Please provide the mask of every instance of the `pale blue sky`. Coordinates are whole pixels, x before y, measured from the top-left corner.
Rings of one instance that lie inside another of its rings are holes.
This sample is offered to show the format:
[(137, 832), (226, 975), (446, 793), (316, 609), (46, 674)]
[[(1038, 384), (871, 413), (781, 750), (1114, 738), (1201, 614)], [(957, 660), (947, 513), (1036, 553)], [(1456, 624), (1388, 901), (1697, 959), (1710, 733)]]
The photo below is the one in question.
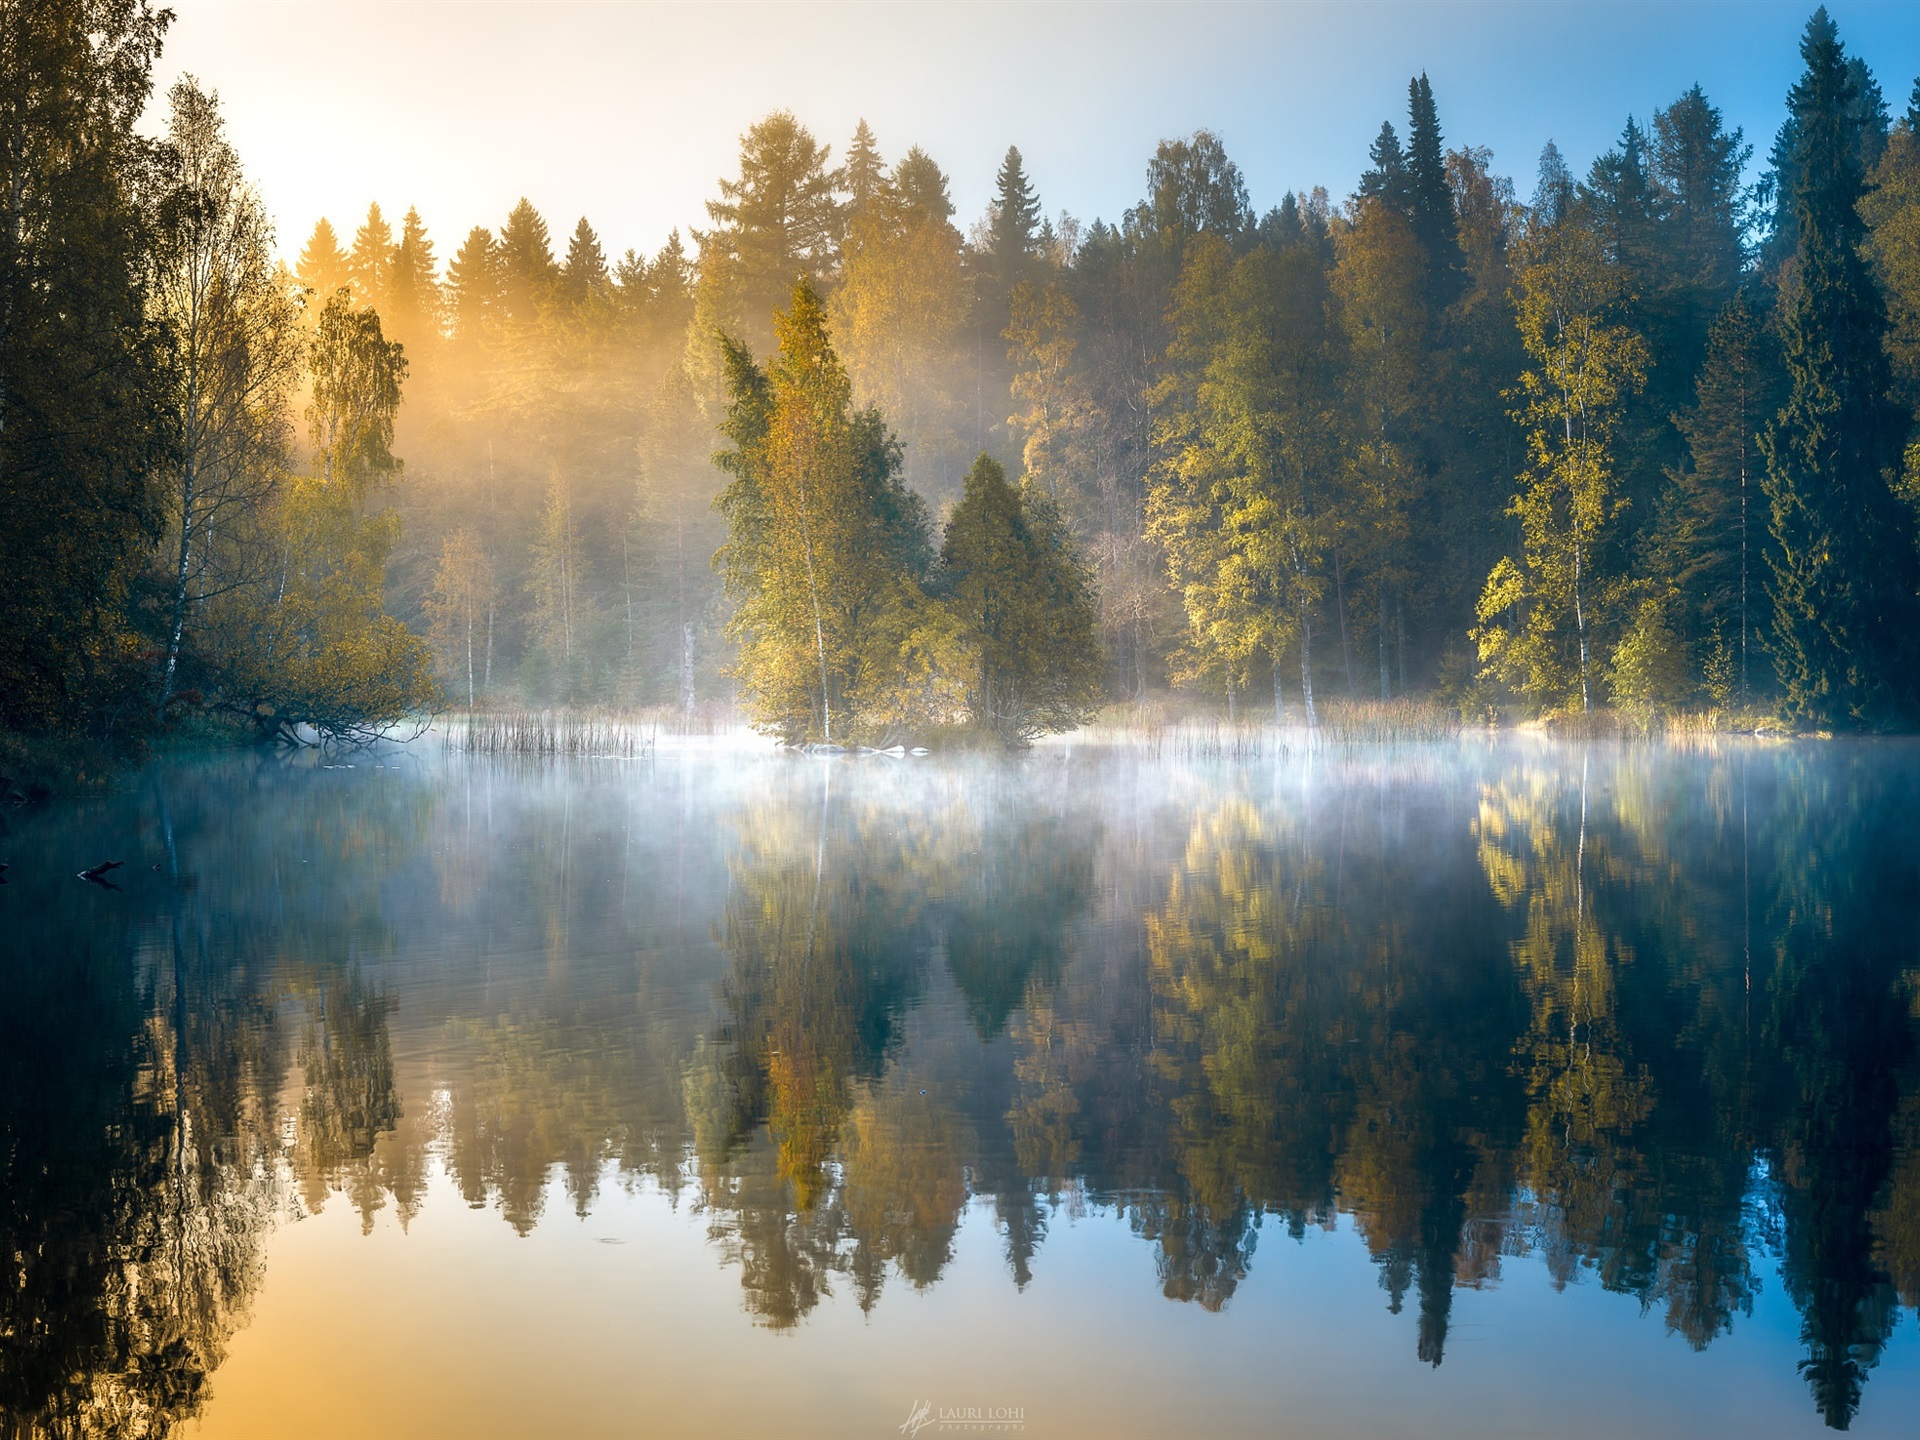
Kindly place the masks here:
[[(1019, 144), (1048, 211), (1111, 219), (1140, 196), (1145, 163), (1158, 139), (1208, 126), (1222, 134), (1261, 210), (1287, 191), (1324, 183), (1337, 198), (1351, 191), (1382, 118), (1404, 130), (1406, 79), (1422, 69), (1432, 78), (1447, 143), (1485, 144), (1526, 195), (1543, 141), (1554, 137), (1578, 173), (1615, 138), (1629, 112), (1643, 119), (1697, 79), (1763, 158), (1798, 66), (1797, 44), (1811, 1), (1546, 3), (1488, 0), (1306, 4), (928, 3), (860, 4), (474, 3), (470, 0), (172, 0), (177, 15), (160, 79), (187, 68), (220, 92), (234, 136), (294, 251), (321, 212), (348, 234), (371, 198), (395, 216), (417, 203), (444, 257), (473, 223), (495, 225), (522, 192), (541, 208), (559, 238), (587, 213), (610, 251), (657, 248), (672, 227), (701, 223), (718, 175), (733, 173), (739, 132), (770, 109), (790, 108), (838, 153), (863, 115), (891, 158), (918, 142), (949, 172), (963, 223), (981, 214), (1004, 147)], [(1920, 4), (1841, 0), (1829, 6), (1851, 51), (1867, 57), (1898, 115), (1920, 70)]]

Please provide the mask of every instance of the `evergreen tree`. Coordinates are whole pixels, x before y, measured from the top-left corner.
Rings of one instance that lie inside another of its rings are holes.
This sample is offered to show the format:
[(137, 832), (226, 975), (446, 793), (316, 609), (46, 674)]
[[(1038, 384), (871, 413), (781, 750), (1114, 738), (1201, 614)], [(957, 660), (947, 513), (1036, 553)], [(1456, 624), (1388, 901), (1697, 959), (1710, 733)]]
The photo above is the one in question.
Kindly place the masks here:
[(417, 356), (439, 337), (441, 297), (433, 244), (416, 209), (410, 206), (403, 220), (401, 235), (395, 253), (388, 331)]
[(1719, 109), (1710, 104), (1700, 86), (1695, 85), (1668, 107), (1655, 113), (1650, 151), (1651, 169), (1667, 198), (1662, 241), (1676, 275), (1687, 283), (1729, 295), (1738, 277), (1743, 257), (1742, 173), (1752, 152), (1739, 129), (1725, 130)]
[(147, 691), (152, 672), (124, 618), (123, 601), (161, 518), (155, 478), (165, 436), (159, 424), (163, 358), (145, 310), (147, 220), (137, 201), (156, 156), (134, 128), (149, 91), (151, 70), (170, 14), (139, 3), (82, 7), (57, 0), (22, 0), (0, 14), (0, 249), (0, 572), (7, 592), (0, 608), (0, 725), (107, 730), (125, 697)]
[(1544, 147), (1538, 161), (1537, 180), (1531, 208), (1539, 223), (1550, 227), (1560, 224), (1574, 201), (1576, 190), (1571, 173), (1555, 143), (1550, 139)]
[(297, 260), (294, 273), (308, 293), (307, 302), (310, 314), (315, 317), (337, 290), (352, 283), (348, 255), (340, 246), (335, 230), (326, 218), (321, 217)]
[[(1769, 170), (1763, 178), (1761, 194), (1770, 204), (1769, 228), (1760, 252), (1767, 268), (1775, 269), (1796, 252), (1798, 241), (1797, 195), (1802, 179), (1802, 154), (1801, 119), (1789, 96), (1789, 114), (1781, 126), (1769, 154)], [(1851, 156), (1858, 174), (1869, 174), (1878, 162), (1889, 135), (1889, 112), (1879, 85), (1860, 56), (1845, 59), (1849, 94), (1845, 116), (1852, 135)], [(1810, 28), (1820, 22), (1833, 29), (1823, 5), (1809, 22)]]
[(892, 181), (903, 223), (948, 225), (956, 211), (950, 196), (948, 178), (935, 161), (920, 147), (913, 146), (895, 168)]
[(1645, 300), (1650, 339), (1658, 360), (1648, 394), (1655, 402), (1666, 402), (1663, 414), (1689, 403), (1688, 391), (1706, 355), (1709, 328), (1733, 298), (1746, 258), (1746, 210), (1741, 181), (1751, 151), (1738, 129), (1726, 131), (1720, 114), (1696, 84), (1671, 105), (1655, 113), (1649, 147), (1649, 169), (1659, 193), (1656, 244), (1657, 275)]
[(694, 233), (700, 248), (699, 325), (707, 335), (718, 329), (749, 337), (757, 349), (770, 339), (769, 316), (785, 301), (798, 277), (823, 286), (833, 273), (842, 221), (835, 200), (835, 175), (827, 168), (828, 152), (789, 112), (779, 111), (760, 120), (742, 138), (738, 179), (720, 181), (721, 199), (705, 203), (714, 228)]
[(560, 291), (571, 303), (579, 305), (591, 298), (605, 295), (612, 284), (604, 253), (597, 236), (586, 219), (582, 215), (570, 240), (566, 258), (561, 267), (558, 278)]
[(1431, 87), (1424, 73), (1409, 84), (1410, 123), (1405, 168), (1407, 215), (1416, 238), (1426, 252), (1429, 303), (1436, 311), (1451, 303), (1460, 289), (1462, 260), (1452, 194), (1446, 174), (1441, 131)]
[(1009, 744), (1025, 744), (1041, 733), (1074, 728), (1087, 720), (1098, 694), (1101, 660), (1094, 633), (1095, 607), (1087, 579), (1072, 552), (1065, 528), (1044, 498), (1008, 484), (1001, 465), (982, 454), (967, 475), (962, 496), (947, 525), (940, 559), (946, 606), (955, 619), (966, 677), (966, 704), (973, 723), (993, 731)]
[(357, 231), (347, 262), (348, 277), (357, 303), (385, 315), (389, 309), (396, 248), (391, 229), (378, 204), (370, 204), (366, 219)]
[(1794, 232), (1793, 281), (1783, 301), (1780, 330), (1790, 388), (1786, 403), (1762, 440), (1773, 540), (1773, 652), (1788, 711), (1797, 721), (1823, 725), (1884, 723), (1911, 710), (1915, 579), (1913, 524), (1889, 488), (1906, 422), (1889, 398), (1885, 309), (1863, 253), (1864, 229), (1858, 207), (1863, 188), (1862, 110), (1856, 75), (1823, 6), (1808, 23), (1801, 49), (1807, 69), (1790, 93)]
[(471, 342), (482, 336), (500, 317), (503, 292), (499, 252), (491, 233), (483, 227), (473, 227), (448, 266), (447, 290), (454, 336), (458, 341)]
[(1759, 435), (1778, 405), (1775, 361), (1760, 313), (1745, 294), (1737, 294), (1714, 321), (1693, 405), (1674, 417), (1688, 448), (1689, 464), (1671, 469), (1647, 560), (1653, 583), (1673, 590), (1689, 609), (1689, 634), (1703, 662), (1712, 658), (1708, 646), (1724, 647), (1740, 703), (1751, 700), (1753, 664), (1763, 650), (1760, 609), (1764, 527), (1760, 490)]
[(791, 741), (884, 741), (945, 714), (953, 699), (939, 672), (948, 645), (941, 616), (920, 590), (931, 567), (932, 550), (924, 504), (899, 481), (900, 451), (877, 411), (853, 411), (850, 385), (828, 338), (825, 311), (805, 281), (795, 283), (791, 308), (776, 316), (777, 354), (764, 370), (737, 341), (725, 345), (731, 403), (721, 430), (733, 446), (717, 460), (734, 478), (716, 503), (729, 520), (729, 539), (715, 560), (738, 607), (728, 629), (741, 645), (735, 672), (756, 724)]
[(1369, 151), (1370, 167), (1362, 174), (1357, 192), (1361, 198), (1376, 200), (1404, 217), (1410, 216), (1412, 180), (1398, 136), (1391, 122), (1384, 122)]
[(845, 162), (835, 176), (836, 187), (846, 198), (844, 205), (844, 220), (849, 227), (862, 217), (876, 210), (884, 210), (890, 201), (892, 188), (875, 136), (865, 120), (860, 119), (848, 148)]
[(551, 295), (558, 278), (558, 269), (553, 258), (550, 237), (545, 220), (524, 196), (510, 212), (497, 241), (501, 301), (505, 317), (521, 325), (530, 324)]
[(1629, 292), (1641, 290), (1650, 280), (1654, 262), (1655, 227), (1660, 218), (1660, 200), (1648, 171), (1645, 136), (1635, 121), (1629, 116), (1618, 147), (1596, 159), (1587, 186), (1594, 222), (1600, 231), (1608, 261), (1623, 270)]
[(996, 265), (1000, 287), (1007, 292), (1017, 283), (1034, 251), (1040, 205), (1024, 169), (1022, 157), (1017, 147), (1010, 146), (998, 171), (991, 217), (989, 246)]

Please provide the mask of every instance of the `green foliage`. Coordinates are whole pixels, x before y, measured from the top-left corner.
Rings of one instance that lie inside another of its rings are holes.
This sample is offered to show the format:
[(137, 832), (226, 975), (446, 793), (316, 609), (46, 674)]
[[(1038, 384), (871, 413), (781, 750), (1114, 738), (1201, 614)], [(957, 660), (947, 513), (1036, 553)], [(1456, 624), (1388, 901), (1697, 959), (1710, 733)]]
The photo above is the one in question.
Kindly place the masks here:
[(1682, 630), (1696, 640), (1710, 634), (1731, 636), (1738, 695), (1744, 704), (1751, 696), (1753, 664), (1760, 655), (1765, 539), (1759, 436), (1778, 404), (1773, 349), (1758, 312), (1746, 295), (1737, 295), (1714, 321), (1706, 357), (1696, 383), (1695, 404), (1673, 418), (1687, 444), (1689, 464), (1671, 470), (1655, 523), (1647, 538), (1646, 567), (1672, 586), (1683, 609)]
[(1863, 252), (1860, 86), (1824, 9), (1810, 21), (1801, 49), (1807, 68), (1791, 94), (1794, 255), (1780, 323), (1790, 392), (1763, 440), (1772, 537), (1773, 655), (1789, 718), (1806, 724), (1859, 726), (1890, 724), (1913, 714), (1917, 575), (1913, 519), (1892, 492), (1907, 420), (1888, 399), (1891, 376), (1883, 341), (1887, 328), (1885, 308)]
[(1476, 610), (1481, 625), (1474, 633), (1486, 673), (1512, 688), (1536, 711), (1552, 711), (1577, 703), (1583, 714), (1594, 709), (1595, 650), (1620, 602), (1625, 577), (1605, 566), (1602, 548), (1626, 503), (1618, 491), (1613, 443), (1622, 401), (1643, 383), (1648, 356), (1642, 338), (1609, 318), (1619, 278), (1605, 263), (1598, 235), (1575, 215), (1529, 234), (1521, 255), (1520, 330), (1532, 367), (1521, 374), (1515, 417), (1526, 429), (1529, 464), (1508, 512), (1521, 524), (1522, 556), (1500, 560), (1489, 577)]
[(952, 691), (940, 678), (948, 628), (921, 588), (933, 558), (924, 504), (899, 481), (899, 450), (877, 411), (852, 411), (850, 386), (828, 337), (824, 313), (814, 290), (802, 280), (793, 287), (791, 309), (774, 317), (779, 352), (763, 370), (737, 342), (723, 341), (732, 402), (722, 431), (734, 446), (717, 459), (735, 479), (716, 502), (729, 521), (729, 539), (715, 559), (737, 608), (728, 630), (741, 646), (735, 671), (754, 723), (790, 742), (885, 742), (952, 709)]
[(997, 462), (983, 454), (968, 473), (961, 501), (948, 521), (940, 561), (944, 601), (956, 627), (955, 645), (962, 658), (966, 704), (971, 720), (1012, 744), (1025, 744), (1041, 733), (1073, 729), (1086, 722), (1098, 702), (1101, 658), (1094, 632), (1096, 609), (1088, 579), (1075, 560), (1065, 528), (1050, 502), (1031, 487), (1016, 491)]
[[(1613, 654), (1609, 680), (1613, 703), (1646, 727), (1692, 698), (1694, 687), (1690, 674), (1686, 646), (1668, 619), (1669, 602), (1664, 596), (1642, 600)], [(1725, 652), (1721, 650), (1722, 686), (1724, 682)]]
[(296, 740), (302, 725), (329, 739), (360, 741), (432, 710), (440, 702), (427, 646), (383, 607), (386, 562), (399, 533), (399, 516), (390, 510), (368, 514), (368, 502), (400, 467), (390, 448), (405, 364), (397, 344), (384, 340), (377, 315), (352, 308), (346, 295), (337, 293), (322, 313), (312, 352), (312, 403), (309, 409), (312, 473), (290, 478), (281, 488), (266, 537), (272, 566), (258, 584), (239, 589), (209, 608), (209, 654), (221, 707), (250, 717), (261, 735)]
[(132, 0), (23, 0), (7, 6), (0, 30), (0, 225), (0, 575), (6, 576), (6, 603), (0, 607), (0, 725), (110, 733), (128, 721), (148, 661), (128, 613), (138, 570), (162, 521), (159, 463), (171, 441), (158, 400), (165, 354), (146, 310), (144, 276), (149, 227), (141, 198), (158, 161), (153, 145), (134, 133), (169, 13)]

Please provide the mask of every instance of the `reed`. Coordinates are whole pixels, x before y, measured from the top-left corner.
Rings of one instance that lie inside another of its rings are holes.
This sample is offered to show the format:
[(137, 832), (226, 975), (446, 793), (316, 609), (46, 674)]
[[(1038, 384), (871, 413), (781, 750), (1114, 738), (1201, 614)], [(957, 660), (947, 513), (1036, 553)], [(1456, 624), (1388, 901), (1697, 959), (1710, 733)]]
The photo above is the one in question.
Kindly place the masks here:
[(659, 731), (657, 722), (635, 717), (572, 711), (499, 711), (451, 716), (441, 722), (443, 743), (449, 751), (474, 755), (633, 759), (655, 752)]

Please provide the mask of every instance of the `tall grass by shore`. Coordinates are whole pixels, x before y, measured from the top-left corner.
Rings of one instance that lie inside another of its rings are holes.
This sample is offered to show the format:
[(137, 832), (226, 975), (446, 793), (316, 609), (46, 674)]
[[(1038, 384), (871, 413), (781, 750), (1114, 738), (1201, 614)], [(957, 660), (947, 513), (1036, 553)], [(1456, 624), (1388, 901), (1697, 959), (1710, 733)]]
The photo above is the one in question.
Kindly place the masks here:
[(548, 710), (487, 712), (449, 716), (437, 723), (446, 750), (472, 755), (634, 759), (653, 752), (660, 732), (656, 720), (587, 712)]

